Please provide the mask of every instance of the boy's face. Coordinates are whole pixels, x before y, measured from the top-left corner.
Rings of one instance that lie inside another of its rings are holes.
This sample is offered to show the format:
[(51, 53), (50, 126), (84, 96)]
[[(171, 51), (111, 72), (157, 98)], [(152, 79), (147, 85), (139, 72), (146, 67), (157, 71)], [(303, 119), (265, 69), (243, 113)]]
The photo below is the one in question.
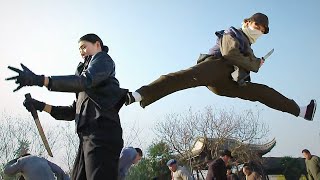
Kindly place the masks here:
[(253, 21), (249, 21), (245, 22), (246, 26), (249, 26), (255, 29), (261, 31), (264, 35), (265, 30), (266, 30), (264, 26), (260, 24)]

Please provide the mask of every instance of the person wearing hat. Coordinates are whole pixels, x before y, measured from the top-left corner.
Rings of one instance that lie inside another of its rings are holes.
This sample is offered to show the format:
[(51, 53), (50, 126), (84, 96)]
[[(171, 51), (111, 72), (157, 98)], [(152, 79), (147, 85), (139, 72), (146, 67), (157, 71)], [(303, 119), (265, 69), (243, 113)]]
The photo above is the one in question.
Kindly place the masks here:
[(220, 153), (220, 157), (217, 159), (208, 164), (208, 172), (206, 178), (206, 180), (215, 180), (217, 179), (222, 180), (226, 180), (227, 178), (227, 165), (229, 161), (233, 158), (230, 151), (227, 149), (226, 149), (221, 152)]
[(169, 169), (171, 172), (172, 180), (193, 180), (193, 177), (192, 177), (190, 172), (184, 167), (180, 166), (177, 165), (177, 161), (174, 159), (170, 159), (167, 163), (167, 165)]
[(307, 120), (312, 121), (316, 108), (316, 101), (312, 99), (307, 106), (300, 106), (293, 100), (286, 97), (274, 89), (265, 85), (250, 82), (249, 72), (253, 72), (257, 73), (260, 68), (264, 63), (264, 58), (257, 58), (254, 54), (251, 45), (257, 41), (261, 36), (269, 33), (269, 21), (267, 15), (260, 13), (256, 13), (249, 18), (244, 19), (241, 28), (237, 29), (233, 27), (215, 33), (217, 37), (217, 41), (213, 48), (210, 49), (208, 54), (201, 54), (196, 65), (187, 69), (161, 76), (153, 82), (138, 89), (134, 92), (128, 92), (126, 100), (126, 105), (136, 102), (140, 102), (140, 106), (143, 108), (168, 95), (181, 90), (202, 86), (206, 86), (209, 90), (218, 95), (252, 101), (257, 101), (267, 106), (276, 110), (289, 113), (295, 116), (300, 116)]

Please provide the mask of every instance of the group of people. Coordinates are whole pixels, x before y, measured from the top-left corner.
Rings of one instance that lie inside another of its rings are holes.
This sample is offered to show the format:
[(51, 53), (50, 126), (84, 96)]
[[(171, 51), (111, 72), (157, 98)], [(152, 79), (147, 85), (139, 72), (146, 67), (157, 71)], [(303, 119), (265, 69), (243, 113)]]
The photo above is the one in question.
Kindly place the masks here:
[[(243, 166), (241, 172), (243, 173), (243, 177), (242, 178), (238, 177), (238, 175), (233, 173), (232, 170), (232, 166), (228, 165), (233, 157), (232, 156), (230, 151), (226, 149), (220, 152), (220, 157), (209, 163), (208, 164), (208, 169), (207, 173), (206, 180), (239, 180), (243, 178), (247, 180), (262, 180), (262, 176), (257, 172), (253, 170), (253, 167), (246, 163)], [(168, 167), (171, 172), (171, 176), (172, 180), (193, 180), (194, 178), (192, 174), (186, 167), (178, 165), (176, 159), (172, 159), (167, 162)]]
[[(243, 179), (248, 180), (260, 180), (265, 179), (259, 172), (255, 171), (253, 166), (248, 163), (244, 163), (242, 167), (236, 174), (232, 172), (232, 166), (229, 165), (233, 157), (229, 150), (226, 149), (220, 152), (220, 157), (208, 163), (208, 169), (207, 173), (206, 180), (239, 180)], [(303, 149), (302, 153), (305, 159), (305, 163), (307, 175), (309, 180), (316, 180), (320, 179), (320, 159), (317, 155), (312, 155), (308, 149)], [(176, 159), (172, 159), (167, 162), (168, 169), (169, 167), (171, 174), (172, 180), (192, 180), (194, 179), (192, 175), (185, 166), (178, 166)], [(237, 169), (238, 171), (238, 166)]]
[(48, 90), (58, 92), (73, 92), (77, 96), (70, 106), (54, 106), (35, 99), (26, 99), (23, 104), (29, 112), (33, 109), (47, 112), (55, 119), (68, 121), (75, 120), (77, 133), (80, 141), (78, 151), (72, 173), (72, 179), (117, 179), (119, 175), (118, 171), (120, 154), (123, 147), (122, 130), (119, 115), (119, 111), (124, 104), (128, 105), (135, 102), (140, 102), (141, 107), (145, 107), (169, 94), (185, 89), (204, 86), (217, 95), (253, 101), (258, 101), (273, 109), (289, 113), (295, 116), (299, 116), (312, 122), (316, 107), (316, 101), (312, 99), (307, 106), (299, 106), (295, 101), (284, 96), (272, 88), (262, 84), (250, 82), (250, 72), (258, 72), (265, 60), (264, 58), (257, 58), (250, 47), (260, 36), (269, 32), (269, 21), (267, 16), (261, 13), (257, 13), (243, 20), (241, 28), (237, 29), (233, 27), (223, 31), (216, 32), (217, 38), (217, 43), (207, 54), (201, 55), (196, 64), (188, 69), (164, 75), (148, 85), (143, 86), (134, 92), (130, 92), (126, 89), (120, 88), (119, 83), (115, 76), (115, 64), (108, 53), (109, 49), (96, 34), (86, 34), (78, 40), (80, 54), (83, 59), (76, 68), (75, 75), (54, 76), (37, 75), (21, 63), (21, 69), (9, 66), (8, 68), (19, 74), (5, 80), (14, 80), (17, 85), (16, 91), (26, 86), (45, 86)]
[[(228, 165), (233, 157), (230, 151), (226, 149), (220, 153), (220, 157), (213, 161), (208, 164), (208, 172), (206, 178), (206, 180), (213, 180), (217, 179), (226, 180), (238, 180), (241, 178), (236, 174), (232, 173), (232, 169), (230, 165), (229, 167)], [(252, 167), (248, 164), (244, 164), (242, 168), (242, 172), (246, 180), (261, 180), (262, 178), (260, 174), (254, 171)]]

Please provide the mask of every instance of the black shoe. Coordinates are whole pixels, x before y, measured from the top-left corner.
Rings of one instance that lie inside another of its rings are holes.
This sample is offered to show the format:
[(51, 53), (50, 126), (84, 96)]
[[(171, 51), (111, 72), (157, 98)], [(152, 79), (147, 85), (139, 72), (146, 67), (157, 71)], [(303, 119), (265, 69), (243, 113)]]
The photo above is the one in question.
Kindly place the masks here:
[(304, 119), (311, 121), (312, 121), (316, 110), (316, 102), (313, 98), (313, 101), (312, 99), (307, 107), (306, 113)]
[(135, 102), (135, 98), (133, 97), (132, 92), (128, 92), (126, 96), (125, 104), (126, 106), (131, 104)]

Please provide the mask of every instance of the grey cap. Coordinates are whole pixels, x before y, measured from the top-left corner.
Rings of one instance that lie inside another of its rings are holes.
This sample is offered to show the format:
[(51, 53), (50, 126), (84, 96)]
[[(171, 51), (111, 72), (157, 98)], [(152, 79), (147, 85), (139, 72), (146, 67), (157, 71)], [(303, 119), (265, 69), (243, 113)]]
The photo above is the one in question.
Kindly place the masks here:
[(170, 166), (177, 163), (178, 162), (174, 159), (170, 159), (167, 163), (167, 166)]

